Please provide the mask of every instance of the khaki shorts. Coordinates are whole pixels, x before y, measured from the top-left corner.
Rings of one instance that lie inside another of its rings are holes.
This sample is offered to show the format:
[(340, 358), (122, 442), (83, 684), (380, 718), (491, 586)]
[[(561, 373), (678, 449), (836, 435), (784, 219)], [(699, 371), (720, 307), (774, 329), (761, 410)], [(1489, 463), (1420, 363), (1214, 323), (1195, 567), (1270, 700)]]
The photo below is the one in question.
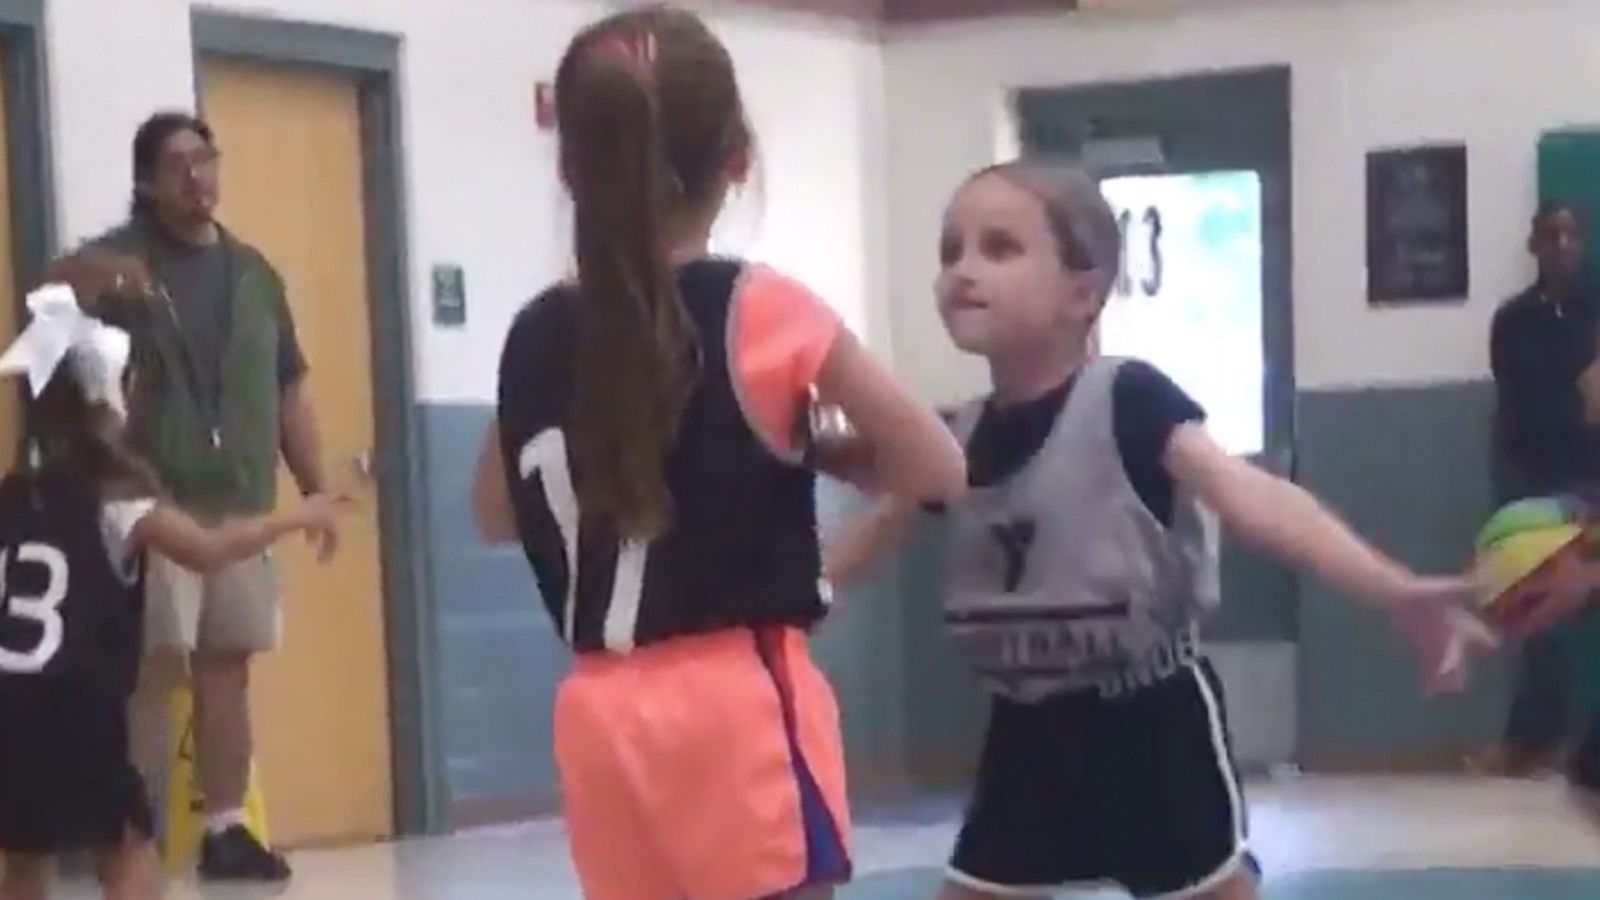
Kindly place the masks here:
[(193, 652), (256, 653), (274, 650), (281, 640), (282, 620), (277, 566), (269, 551), (209, 575), (197, 574), (153, 553), (149, 558), (146, 589), (145, 650), (151, 654), (174, 650), (186, 655)]

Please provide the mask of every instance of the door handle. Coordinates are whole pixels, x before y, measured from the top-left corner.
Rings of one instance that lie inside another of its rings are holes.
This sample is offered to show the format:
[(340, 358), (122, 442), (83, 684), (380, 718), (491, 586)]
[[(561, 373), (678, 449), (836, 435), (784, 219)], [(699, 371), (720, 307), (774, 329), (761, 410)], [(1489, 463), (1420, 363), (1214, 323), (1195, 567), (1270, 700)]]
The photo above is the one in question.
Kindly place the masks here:
[(366, 450), (355, 454), (347, 461), (348, 469), (354, 476), (357, 482), (364, 485), (369, 484), (375, 480), (375, 468), (372, 451)]

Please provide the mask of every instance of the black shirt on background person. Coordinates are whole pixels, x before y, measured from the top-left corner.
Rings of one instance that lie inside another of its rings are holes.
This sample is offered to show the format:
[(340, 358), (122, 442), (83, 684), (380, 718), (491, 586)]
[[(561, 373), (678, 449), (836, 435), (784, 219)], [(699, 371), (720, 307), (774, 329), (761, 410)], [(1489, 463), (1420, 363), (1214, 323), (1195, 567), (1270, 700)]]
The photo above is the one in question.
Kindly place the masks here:
[[(1587, 492), (1600, 485), (1600, 433), (1586, 424), (1577, 378), (1595, 356), (1595, 338), (1600, 299), (1581, 277), (1584, 242), (1583, 222), (1574, 206), (1553, 203), (1542, 206), (1533, 220), (1528, 249), (1539, 262), (1539, 278), (1533, 287), (1504, 304), (1494, 317), (1490, 344), (1497, 395), (1497, 455), (1501, 500), (1574, 491)], [(1572, 667), (1557, 632), (1547, 632), (1522, 644), (1512, 700), (1501, 743), (1469, 758), (1470, 769), (1499, 776), (1533, 777), (1561, 768), (1575, 735)], [(1583, 715), (1584, 734), (1570, 757), (1574, 782), (1600, 791), (1600, 716)]]
[(1576, 378), (1594, 357), (1596, 328), (1600, 323), (1600, 299), (1581, 279), (1583, 232), (1578, 216), (1566, 206), (1544, 206), (1534, 220), (1528, 246), (1539, 262), (1540, 276), (1533, 286), (1505, 303), (1495, 314), (1491, 331), (1491, 364), (1497, 391), (1497, 449), (1510, 483), (1503, 486), (1504, 499), (1571, 490), (1600, 480), (1600, 432), (1586, 423)]

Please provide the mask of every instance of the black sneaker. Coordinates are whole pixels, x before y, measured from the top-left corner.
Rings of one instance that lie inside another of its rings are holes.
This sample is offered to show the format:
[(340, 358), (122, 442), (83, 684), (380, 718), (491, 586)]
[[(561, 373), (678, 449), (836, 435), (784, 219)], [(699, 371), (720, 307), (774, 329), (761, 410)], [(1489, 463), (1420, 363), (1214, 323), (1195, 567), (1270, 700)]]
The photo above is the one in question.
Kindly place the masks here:
[(244, 826), (235, 825), (218, 834), (207, 833), (202, 841), (198, 872), (203, 881), (244, 881), (278, 883), (288, 881), (292, 873), (284, 857), (263, 846)]

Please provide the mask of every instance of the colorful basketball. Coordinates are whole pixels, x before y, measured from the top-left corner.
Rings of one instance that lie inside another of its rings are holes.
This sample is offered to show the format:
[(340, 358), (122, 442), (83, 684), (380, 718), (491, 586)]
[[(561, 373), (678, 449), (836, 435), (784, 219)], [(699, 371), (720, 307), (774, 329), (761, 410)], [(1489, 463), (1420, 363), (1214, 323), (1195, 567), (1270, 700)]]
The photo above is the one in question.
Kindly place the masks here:
[(1481, 529), (1477, 543), (1479, 570), (1485, 582), (1483, 615), (1498, 630), (1515, 638), (1545, 630), (1575, 612), (1593, 586), (1583, 583), (1591, 567), (1583, 565), (1586, 544), (1584, 504), (1569, 498), (1538, 498), (1514, 502), (1500, 509)]

